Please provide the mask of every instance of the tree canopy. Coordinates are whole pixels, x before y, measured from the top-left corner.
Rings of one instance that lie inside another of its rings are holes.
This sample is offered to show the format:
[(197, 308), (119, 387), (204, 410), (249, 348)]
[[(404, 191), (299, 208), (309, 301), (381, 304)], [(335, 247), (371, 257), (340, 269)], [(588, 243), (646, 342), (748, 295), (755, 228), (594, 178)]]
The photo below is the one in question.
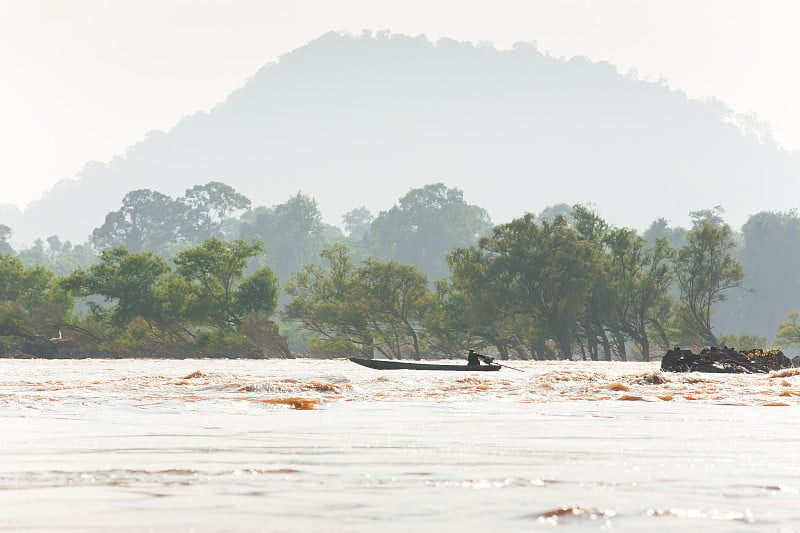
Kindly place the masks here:
[(688, 334), (693, 334), (703, 342), (718, 345), (719, 341), (712, 328), (712, 315), (714, 304), (725, 300), (729, 289), (741, 287), (744, 274), (743, 268), (733, 255), (736, 245), (731, 233), (730, 227), (714, 218), (705, 217), (696, 221), (695, 225), (686, 235), (686, 244), (678, 250), (675, 268), (675, 274), (680, 293), (680, 304), (679, 313)]
[(442, 182), (410, 190), (393, 208), (377, 214), (365, 238), (366, 248), (377, 257), (384, 259), (392, 258), (402, 263), (416, 265), (433, 280), (447, 276), (446, 255), (455, 248), (471, 245), (480, 236), (489, 233), (491, 224), (488, 214), (483, 208), (465, 203), (462, 190), (446, 187)]
[(298, 320), (316, 335), (316, 346), (330, 351), (357, 352), (372, 357), (376, 350), (385, 356), (399, 357), (409, 351), (416, 357), (420, 357), (420, 344), (418, 330), (428, 298), (427, 278), (414, 266), (400, 264), (395, 261), (384, 262), (369, 260), (359, 267), (352, 262), (346, 247), (341, 243), (323, 251), (327, 265), (309, 264), (286, 284), (286, 291), (293, 298), (283, 311), (283, 317), (288, 320)]
[(123, 199), (121, 209), (107, 214), (103, 225), (93, 231), (91, 240), (96, 249), (100, 250), (116, 248), (121, 246), (133, 253), (142, 251), (165, 252), (167, 245), (180, 242), (180, 222), (184, 207), (167, 195), (147, 189), (130, 191)]
[[(74, 245), (53, 235), (17, 252), (0, 254), (0, 336), (21, 339), (53, 335), (63, 327), (102, 348), (149, 350), (154, 346), (209, 350), (248, 346), (257, 353), (291, 355), (278, 327), (297, 345), (326, 353), (422, 357), (427, 353), (456, 354), (470, 348), (493, 350), (500, 358), (628, 358), (631, 352), (647, 361), (654, 346), (721, 344), (755, 346), (766, 342), (760, 331), (732, 331), (731, 316), (770, 316), (779, 325), (778, 340), (795, 343), (797, 324), (794, 301), (800, 278), (794, 270), (800, 226), (797, 212), (754, 214), (738, 235), (725, 223), (719, 207), (691, 212), (693, 224), (687, 231), (658, 218), (644, 233), (612, 226), (587, 206), (553, 205), (537, 215), (528, 214), (490, 229), (484, 210), (465, 203), (461, 191), (436, 184), (409, 191), (395, 206), (373, 218), (366, 208), (353, 209), (343, 219), (348, 235), (323, 223), (316, 201), (300, 192), (282, 204), (251, 209), (249, 200), (221, 182), (189, 188), (184, 196), (176, 199), (151, 190), (131, 191), (93, 234), (91, 243)], [(7, 243), (12, 231), (0, 225), (0, 244)], [(279, 300), (281, 279), (287, 280), (283, 300)], [(771, 324), (765, 319), (751, 322), (765, 328)]]

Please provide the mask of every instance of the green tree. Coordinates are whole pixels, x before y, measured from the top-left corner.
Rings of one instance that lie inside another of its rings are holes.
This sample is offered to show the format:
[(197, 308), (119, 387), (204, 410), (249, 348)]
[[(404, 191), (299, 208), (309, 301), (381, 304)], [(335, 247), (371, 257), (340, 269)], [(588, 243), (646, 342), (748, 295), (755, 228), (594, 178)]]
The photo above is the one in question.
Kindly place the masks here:
[(180, 222), (184, 209), (182, 204), (163, 194), (147, 189), (130, 191), (123, 199), (121, 209), (107, 214), (103, 225), (93, 231), (91, 241), (95, 248), (99, 250), (113, 249), (121, 246), (133, 253), (148, 251), (164, 254), (168, 252), (170, 245), (180, 242), (181, 238), (179, 232)]
[(594, 277), (585, 315), (583, 327), (587, 334), (590, 356), (597, 358), (597, 338), (602, 343), (607, 360), (611, 355), (609, 345), (613, 345), (614, 349), (623, 360), (627, 360), (626, 343), (631, 340), (638, 346), (645, 361), (650, 359), (650, 332), (655, 328), (658, 335), (663, 331), (664, 311), (669, 309), (671, 301), (668, 294), (672, 278), (670, 274), (670, 262), (673, 252), (664, 237), (658, 237), (651, 243), (631, 229), (610, 227), (597, 215), (583, 206), (575, 206), (572, 213), (573, 224), (579, 237), (593, 244), (598, 258), (601, 275)]
[(767, 344), (767, 339), (763, 336), (744, 333), (738, 335), (730, 334), (722, 336), (719, 340), (724, 346), (733, 347), (738, 350), (746, 351), (756, 349), (763, 349)]
[(373, 216), (367, 208), (363, 206), (352, 210), (343, 215), (342, 220), (345, 230), (352, 239), (361, 239), (369, 230), (374, 218)]
[(21, 261), (16, 256), (5, 254), (0, 254), (0, 337), (17, 337), (28, 338), (33, 335), (33, 326), (19, 301), (20, 296), (23, 292), (23, 284), (24, 268)]
[(48, 255), (45, 249), (44, 242), (38, 237), (29, 248), (21, 250), (18, 255), (24, 264), (29, 265), (46, 264), (48, 261)]
[(13, 249), (8, 241), (11, 237), (13, 231), (7, 226), (0, 223), (0, 254), (13, 254)]
[(580, 325), (588, 349), (589, 357), (594, 360), (599, 360), (599, 345), (602, 344), (606, 360), (611, 360), (612, 356), (611, 342), (609, 332), (616, 343), (617, 351), (623, 359), (626, 358), (624, 339), (618, 327), (624, 303), (619, 292), (622, 287), (619, 277), (621, 273), (614, 263), (612, 254), (607, 253), (606, 246), (613, 233), (612, 229), (598, 214), (583, 206), (575, 205), (567, 218), (576, 233), (578, 238), (592, 248), (596, 260), (597, 275), (593, 276)]
[(647, 242), (649, 247), (655, 245), (656, 240), (660, 238), (664, 238), (672, 249), (677, 249), (685, 244), (685, 240), (686, 230), (681, 227), (670, 227), (667, 220), (662, 217), (652, 222), (648, 228), (642, 235)]
[(395, 261), (381, 262), (369, 258), (358, 272), (357, 282), (366, 301), (366, 308), (372, 324), (379, 336), (395, 355), (400, 356), (409, 340), (416, 358), (420, 358), (420, 343), (417, 331), (424, 312), (429, 294), (427, 277), (414, 266), (400, 264)]
[(238, 287), (234, 300), (234, 309), (238, 315), (242, 316), (253, 313), (257, 313), (269, 317), (274, 313), (277, 307), (280, 288), (279, 282), (273, 270), (268, 267), (261, 267), (248, 277), (242, 280)]
[(321, 252), (328, 265), (308, 264), (287, 283), (286, 291), (293, 298), (285, 307), (283, 315), (287, 320), (298, 320), (317, 337), (316, 346), (335, 351), (358, 351), (371, 358), (376, 350), (385, 356), (400, 357), (410, 346), (417, 358), (420, 354), (419, 324), (428, 301), (427, 278), (415, 267), (391, 261), (387, 262), (368, 260), (360, 268), (353, 264), (346, 245), (337, 244)]
[[(177, 273), (189, 282), (194, 296), (189, 312), (193, 321), (200, 324), (210, 324), (222, 329), (234, 328), (240, 326), (243, 315), (249, 308), (271, 313), (270, 305), (276, 295), (271, 292), (276, 288), (270, 284), (267, 273), (263, 270), (257, 273), (256, 278), (245, 283), (246, 294), (239, 296), (238, 289), (244, 280), (244, 272), (249, 259), (263, 252), (263, 246), (259, 241), (247, 242), (240, 240), (225, 242), (212, 237), (199, 246), (180, 252), (174, 260)], [(265, 300), (260, 303), (256, 302), (260, 289), (266, 291), (259, 295)]]
[(752, 290), (742, 295), (742, 321), (749, 330), (771, 336), (777, 323), (784, 319), (791, 310), (795, 309), (800, 298), (800, 272), (797, 267), (800, 262), (800, 218), (796, 210), (785, 212), (762, 212), (752, 215), (742, 228), (744, 245), (741, 256), (742, 265), (746, 273), (743, 283)]
[(0, 300), (7, 301), (14, 300), (18, 298), (22, 291), (22, 280), (24, 269), (22, 262), (19, 258), (9, 254), (0, 254)]
[(165, 301), (156, 287), (170, 269), (164, 260), (150, 252), (131, 253), (125, 247), (117, 247), (110, 250), (104, 250), (99, 257), (99, 263), (93, 265), (87, 270), (79, 269), (63, 280), (63, 286), (80, 296), (100, 295), (111, 305), (111, 323), (118, 327), (125, 326), (136, 317), (140, 317), (152, 325), (166, 326), (162, 310)]
[(465, 203), (461, 189), (447, 188), (442, 182), (409, 191), (394, 207), (379, 214), (372, 223), (370, 230), (364, 239), (368, 250), (381, 259), (394, 259), (401, 263), (415, 265), (432, 280), (441, 279), (447, 275), (446, 257), (449, 252), (458, 247), (465, 247), (476, 242), (479, 236), (487, 234), (491, 228), (491, 222), (487, 213), (483, 208)]
[(73, 246), (70, 241), (63, 241), (55, 234), (46, 239), (47, 246), (41, 239), (37, 239), (30, 248), (20, 250), (18, 255), (25, 266), (42, 265), (52, 271), (57, 276), (66, 276), (78, 268), (87, 268), (97, 261), (97, 255), (89, 242), (82, 245)]
[(564, 203), (557, 203), (559, 204), (550, 205), (544, 208), (535, 218), (535, 223), (541, 223), (545, 221), (552, 222), (556, 217), (560, 215), (566, 218), (568, 224), (573, 225), (574, 223), (574, 216), (575, 206)]
[(41, 265), (25, 267), (19, 257), (0, 253), (0, 336), (11, 336), (29, 339), (38, 335), (51, 337), (57, 333), (66, 316), (72, 308), (74, 300), (61, 290), (53, 273)]
[(788, 316), (787, 320), (779, 323), (778, 326), (778, 332), (776, 337), (779, 343), (789, 346), (794, 345), (800, 345), (800, 312), (796, 311), (791, 311)]
[(251, 203), (247, 197), (237, 192), (233, 187), (217, 181), (213, 181), (202, 185), (197, 185), (187, 190), (182, 198), (177, 200), (185, 207), (181, 211), (181, 230), (185, 239), (193, 243), (199, 243), (208, 238), (212, 237), (225, 238), (223, 227), (226, 221), (230, 220), (250, 207)]
[(253, 221), (241, 224), (240, 234), (242, 239), (257, 239), (263, 242), (268, 255), (268, 262), (280, 279), (284, 280), (299, 270), (302, 266), (316, 261), (323, 246), (323, 237), (325, 229), (316, 201), (308, 196), (299, 193), (286, 202), (269, 209), (262, 208)]
[(357, 268), (351, 259), (347, 247), (343, 244), (337, 244), (320, 252), (325, 264), (307, 264), (286, 283), (285, 289), (291, 299), (284, 308), (281, 316), (286, 320), (296, 320), (315, 335), (314, 346), (329, 351), (356, 351), (369, 358), (374, 356), (376, 345), (373, 335), (368, 326), (369, 318), (357, 280)]
[(689, 335), (695, 335), (705, 343), (717, 345), (720, 343), (712, 330), (712, 313), (715, 304), (726, 300), (726, 291), (733, 288), (741, 287), (744, 274), (743, 268), (733, 255), (736, 246), (729, 225), (708, 218), (703, 218), (695, 221), (693, 228), (686, 234), (686, 244), (678, 250), (675, 274), (680, 293), (680, 313)]
[(457, 249), (448, 255), (447, 262), (452, 274), (449, 278), (438, 280), (424, 319), (424, 327), (433, 340), (435, 347), (444, 353), (455, 354), (470, 348), (482, 348), (490, 346), (497, 350), (501, 358), (508, 359), (511, 348), (516, 347), (519, 355), (527, 358), (527, 354), (518, 349), (531, 336), (523, 334), (518, 319), (503, 302), (503, 295), (498, 292), (489, 277), (489, 259), (475, 247)]
[(561, 358), (570, 358), (579, 320), (585, 311), (586, 299), (591, 289), (592, 278), (597, 275), (597, 261), (594, 246), (579, 238), (563, 216), (556, 216), (554, 220), (535, 224), (533, 215), (528, 214), (523, 217), (495, 228), (492, 236), (480, 239), (478, 249), (487, 262), (486, 278), (510, 312), (529, 321), (530, 330), (555, 341)]
[(671, 262), (674, 252), (665, 238), (657, 238), (653, 245), (648, 247), (645, 239), (629, 229), (614, 229), (606, 237), (608, 260), (608, 273), (614, 302), (612, 320), (623, 334), (637, 344), (645, 361), (649, 361), (651, 344), (650, 335), (653, 329), (659, 338), (663, 338), (665, 308), (668, 314), (672, 304), (669, 291), (672, 280), (671, 269)]

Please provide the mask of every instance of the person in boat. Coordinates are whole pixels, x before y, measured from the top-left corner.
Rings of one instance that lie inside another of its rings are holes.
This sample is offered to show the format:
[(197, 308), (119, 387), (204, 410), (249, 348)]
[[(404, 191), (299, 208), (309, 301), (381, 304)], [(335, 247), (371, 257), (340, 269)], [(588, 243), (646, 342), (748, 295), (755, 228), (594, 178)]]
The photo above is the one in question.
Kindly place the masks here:
[(468, 354), (468, 366), (480, 366), (482, 360), (487, 365), (492, 363), (493, 359), (492, 357), (477, 353), (473, 349), (469, 349)]

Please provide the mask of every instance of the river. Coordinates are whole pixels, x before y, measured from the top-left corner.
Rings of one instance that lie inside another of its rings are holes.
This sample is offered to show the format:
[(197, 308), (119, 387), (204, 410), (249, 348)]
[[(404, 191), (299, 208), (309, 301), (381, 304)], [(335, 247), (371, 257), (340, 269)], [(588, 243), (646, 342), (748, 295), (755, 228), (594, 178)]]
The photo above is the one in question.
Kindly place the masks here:
[(203, 531), (332, 532), (639, 531), (800, 532), (800, 466), (797, 443), (800, 436), (800, 368), (762, 375), (672, 374), (658, 372), (658, 363), (586, 362), (508, 362), (522, 372), (506, 368), (496, 373), (371, 370), (343, 360), (0, 360), (0, 531)]

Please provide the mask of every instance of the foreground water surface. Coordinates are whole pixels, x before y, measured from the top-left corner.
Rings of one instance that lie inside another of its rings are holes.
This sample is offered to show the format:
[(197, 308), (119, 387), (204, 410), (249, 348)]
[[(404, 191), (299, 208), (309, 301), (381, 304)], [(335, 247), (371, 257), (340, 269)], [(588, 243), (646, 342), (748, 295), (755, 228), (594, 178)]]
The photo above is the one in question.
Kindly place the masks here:
[(0, 360), (0, 531), (383, 531), (665, 531), (800, 531), (800, 463), (797, 442), (800, 432), (800, 368), (759, 375), (668, 374), (658, 372), (658, 363), (514, 362), (523, 372), (505, 369), (497, 373), (370, 370), (342, 360)]

